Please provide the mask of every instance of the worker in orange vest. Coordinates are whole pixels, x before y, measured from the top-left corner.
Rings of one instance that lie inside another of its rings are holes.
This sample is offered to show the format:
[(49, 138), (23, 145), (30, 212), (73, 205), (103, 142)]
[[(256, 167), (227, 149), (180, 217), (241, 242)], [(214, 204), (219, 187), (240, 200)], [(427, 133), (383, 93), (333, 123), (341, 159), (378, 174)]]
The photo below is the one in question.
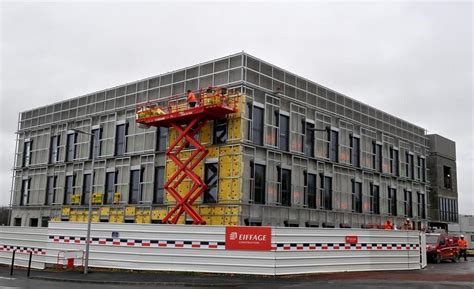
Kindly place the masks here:
[(195, 107), (197, 100), (195, 95), (191, 90), (187, 90), (187, 101), (189, 105), (190, 109), (191, 108)]
[(384, 225), (384, 229), (387, 230), (392, 230), (394, 229), (393, 225), (389, 219), (388, 218)]
[(463, 235), (461, 235), (459, 240), (458, 241), (458, 245), (460, 248), (460, 258), (464, 256), (464, 260), (467, 261), (467, 241), (465, 240)]

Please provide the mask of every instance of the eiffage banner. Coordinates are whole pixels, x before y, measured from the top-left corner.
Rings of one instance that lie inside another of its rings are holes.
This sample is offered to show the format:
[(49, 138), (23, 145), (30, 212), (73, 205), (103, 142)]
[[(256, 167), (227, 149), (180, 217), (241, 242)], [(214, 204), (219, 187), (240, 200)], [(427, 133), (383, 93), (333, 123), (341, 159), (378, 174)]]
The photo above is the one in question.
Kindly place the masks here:
[(226, 227), (226, 241), (225, 245), (227, 250), (260, 250), (267, 251), (271, 250), (271, 227)]

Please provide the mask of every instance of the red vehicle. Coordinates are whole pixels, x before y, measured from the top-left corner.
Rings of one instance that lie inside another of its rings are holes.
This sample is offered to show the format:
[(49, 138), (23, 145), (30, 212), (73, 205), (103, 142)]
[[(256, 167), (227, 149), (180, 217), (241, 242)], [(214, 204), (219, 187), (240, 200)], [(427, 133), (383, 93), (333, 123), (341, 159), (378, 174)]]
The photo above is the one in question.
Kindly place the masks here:
[(429, 261), (439, 263), (445, 260), (451, 260), (458, 263), (460, 250), (458, 244), (458, 237), (448, 235), (439, 233), (431, 233), (426, 235), (427, 256)]

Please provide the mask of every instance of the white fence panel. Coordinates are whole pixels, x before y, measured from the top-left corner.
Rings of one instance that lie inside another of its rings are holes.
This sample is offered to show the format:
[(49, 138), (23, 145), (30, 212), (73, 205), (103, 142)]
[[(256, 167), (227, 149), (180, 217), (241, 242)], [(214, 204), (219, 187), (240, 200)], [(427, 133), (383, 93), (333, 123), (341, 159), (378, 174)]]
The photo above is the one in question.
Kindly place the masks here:
[(28, 267), (29, 253), (33, 251), (31, 267), (37, 269), (44, 269), (45, 265), (46, 244), (47, 236), (47, 228), (16, 227), (4, 226), (0, 226), (0, 264), (6, 264), (10, 265), (12, 260), (13, 250), (16, 250), (15, 257), (15, 265), (19, 266)]
[[(125, 224), (95, 223), (92, 226), (89, 266), (94, 267), (142, 270), (184, 271), (273, 275), (325, 272), (392, 270), (417, 270), (426, 262), (424, 236), (416, 231), (402, 231), (346, 229), (300, 228), (271, 228), (271, 250), (265, 251), (234, 250), (226, 249), (226, 228), (222, 226), (158, 225), (150, 224)], [(50, 222), (48, 229), (24, 227), (0, 227), (0, 242), (5, 250), (0, 251), (0, 263), (10, 264), (11, 256), (10, 247), (31, 248), (39, 252), (33, 257), (33, 267), (41, 269), (47, 264), (58, 264), (58, 256), (62, 256), (61, 265), (73, 253), (80, 258), (75, 258), (75, 265), (82, 265), (83, 261), (80, 257), (85, 249), (87, 223)], [(16, 265), (27, 266), (28, 254), (18, 254)], [(236, 242), (232, 238), (234, 230), (229, 230), (229, 242)], [(258, 235), (260, 228), (254, 227)]]
[[(397, 231), (375, 230), (347, 229), (292, 228), (274, 228), (272, 238), (277, 248), (276, 263), (276, 275), (327, 272), (362, 271), (385, 270), (411, 270), (420, 268), (418, 232), (414, 231)], [(357, 242), (353, 244), (346, 243), (346, 236), (357, 237)]]

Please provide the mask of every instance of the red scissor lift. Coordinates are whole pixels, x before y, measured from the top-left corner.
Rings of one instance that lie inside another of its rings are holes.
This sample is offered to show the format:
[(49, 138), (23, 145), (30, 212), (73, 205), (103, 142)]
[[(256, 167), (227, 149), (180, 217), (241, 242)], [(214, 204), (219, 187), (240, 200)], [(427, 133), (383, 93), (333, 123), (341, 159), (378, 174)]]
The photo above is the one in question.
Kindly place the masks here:
[[(176, 204), (161, 221), (165, 223), (176, 224), (180, 216), (185, 212), (192, 218), (194, 224), (206, 224), (201, 215), (193, 209), (192, 205), (207, 188), (205, 182), (193, 170), (207, 155), (208, 151), (195, 137), (208, 120), (223, 119), (229, 114), (237, 112), (237, 94), (230, 94), (226, 88), (210, 87), (210, 88), (193, 92), (198, 99), (196, 107), (190, 107), (187, 102), (187, 94), (176, 95), (139, 105), (136, 111), (136, 122), (142, 126), (173, 127), (178, 133), (177, 138), (172, 141), (166, 151), (166, 155), (177, 165), (177, 171), (164, 183), (164, 189), (176, 200)], [(190, 190), (183, 197), (178, 193), (177, 188), (187, 177), (194, 182)], [(185, 159), (181, 161), (178, 154), (190, 144), (196, 149)]]

